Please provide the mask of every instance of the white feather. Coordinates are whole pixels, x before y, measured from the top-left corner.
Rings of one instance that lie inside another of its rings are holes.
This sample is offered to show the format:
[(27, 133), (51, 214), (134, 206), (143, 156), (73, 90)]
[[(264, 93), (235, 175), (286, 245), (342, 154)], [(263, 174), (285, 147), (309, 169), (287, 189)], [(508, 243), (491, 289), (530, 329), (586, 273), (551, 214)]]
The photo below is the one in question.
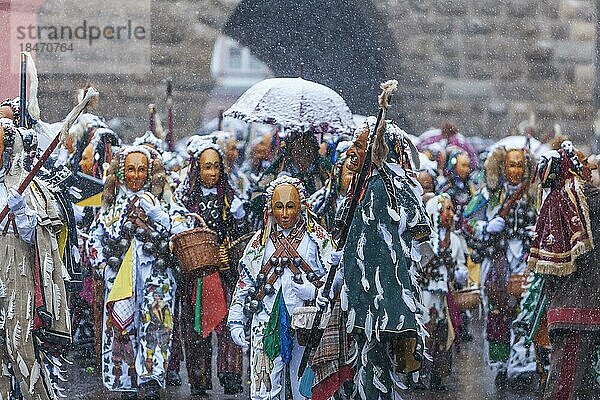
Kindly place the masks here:
[(370, 349), (369, 347), (369, 343), (367, 342), (365, 342), (361, 351), (361, 364), (362, 366), (366, 366), (368, 362), (368, 353)]
[(379, 304), (384, 298), (384, 290), (380, 280), (380, 268), (379, 264), (376, 268), (375, 277), (375, 283), (376, 289), (378, 294), (374, 297), (374, 305), (377, 310), (379, 308)]
[(407, 289), (403, 289), (402, 292), (402, 296), (403, 300), (411, 312), (415, 312), (417, 308), (414, 299), (414, 297), (411, 291)]
[(400, 315), (399, 320), (399, 322), (397, 326), (396, 325), (396, 330), (400, 331), (401, 330), (402, 330), (405, 320), (405, 316), (404, 315)]
[(361, 260), (364, 260), (364, 247), (366, 243), (366, 236), (365, 232), (362, 232), (357, 243), (357, 258)]
[(373, 314), (370, 309), (370, 306), (365, 317), (365, 333), (368, 342), (371, 342), (372, 338), (373, 330)]
[(17, 352), (17, 362), (19, 369), (21, 373), (25, 378), (29, 377), (29, 370), (24, 360), (20, 354), (21, 353)]
[(399, 222), (401, 218), (399, 214), (393, 209), (388, 205), (387, 206), (387, 211), (392, 220), (396, 222)]
[(14, 288), (11, 293), (11, 298), (10, 296), (9, 304), (8, 308), (7, 315), (8, 320), (12, 320), (14, 318), (15, 308), (15, 303), (16, 291)]
[(6, 287), (4, 282), (1, 278), (0, 280), (0, 298), (6, 298), (7, 294), (6, 291)]
[(384, 309), (384, 314), (381, 319), (380, 325), (380, 329), (383, 330), (385, 330), (389, 321), (389, 317), (387, 312), (388, 311)]
[(62, 298), (62, 294), (58, 285), (59, 284), (53, 283), (54, 293), (53, 299), (54, 301), (54, 311), (55, 317), (57, 320), (60, 318), (61, 310)]
[(389, 391), (381, 381), (380, 378), (383, 372), (381, 367), (373, 365), (373, 384), (377, 389), (383, 393), (387, 393)]
[(32, 313), (32, 300), (31, 291), (28, 291), (27, 305), (26, 312), (26, 319), (29, 320), (31, 319)]
[(2, 330), (5, 328), (6, 318), (6, 312), (4, 308), (3, 307), (0, 311), (0, 330)]
[(71, 281), (71, 278), (65, 265), (63, 262), (60, 263), (61, 267), (61, 271), (62, 279), (69, 282)]
[(34, 360), (33, 365), (33, 367), (31, 367), (31, 374), (29, 377), (29, 394), (33, 394), (35, 386), (35, 385), (40, 378), (40, 364), (36, 361), (38, 360)]
[(346, 331), (347, 333), (351, 333), (353, 331), (355, 324), (356, 312), (354, 308), (351, 308), (348, 314), (346, 325)]
[(17, 319), (15, 325), (13, 329), (13, 347), (14, 351), (17, 351), (19, 346), (20, 346), (22, 329), (21, 327), (20, 320)]
[(375, 327), (375, 337), (378, 343), (379, 341), (380, 343), (380, 332), (379, 317), (377, 317), (377, 318), (374, 325)]
[[(359, 374), (357, 374), (358, 381), (356, 386), (359, 394), (361, 398), (361, 400), (367, 400), (365, 390), (364, 391), (365, 385), (366, 371), (363, 369), (366, 367), (361, 367)], [(354, 395), (353, 398), (355, 397)]]
[(418, 223), (419, 219), (419, 212), (415, 212), (415, 214), (414, 218), (410, 221), (408, 225), (412, 228), (413, 227)]
[(433, 359), (431, 355), (430, 355), (426, 350), (423, 354), (425, 358), (431, 362), (433, 362)]
[(46, 254), (45, 258), (44, 259), (44, 265), (43, 269), (44, 273), (44, 281), (43, 283), (45, 287), (49, 286), (52, 282), (52, 273), (54, 269), (54, 266), (53, 261), (49, 254)]
[(2, 364), (2, 376), (5, 376), (10, 377), (11, 375), (8, 369), (8, 367), (6, 363), (4, 361)]
[(27, 343), (30, 337), (33, 330), (33, 326), (34, 320), (32, 319), (31, 318), (28, 322), (26, 333), (25, 332), (25, 337), (24, 342)]
[(366, 273), (364, 263), (361, 259), (357, 258), (356, 257), (357, 264), (360, 270), (362, 275), (361, 278), (361, 283), (365, 292), (368, 292), (370, 288), (370, 284), (367, 278), (366, 277)]
[(340, 303), (342, 311), (347, 311), (348, 309), (348, 290), (346, 286), (346, 284), (344, 284), (340, 292)]
[(373, 211), (374, 198), (374, 194), (372, 191), (370, 194), (369, 212), (369, 220), (375, 220), (374, 214)]
[(368, 226), (370, 225), (370, 219), (365, 212), (365, 211), (364, 207), (361, 211), (361, 216), (364, 224)]
[(397, 256), (395, 250), (393, 246), (393, 239), (392, 235), (384, 224), (380, 223), (377, 225), (378, 231), (386, 244), (390, 253), (391, 258), (393, 263), (395, 264), (397, 259)]
[(395, 378), (393, 372), (391, 371), (389, 371), (389, 375), (391, 380), (393, 384), (401, 390), (406, 390), (407, 388), (401, 381)]
[(404, 207), (400, 206), (400, 219), (398, 223), (398, 232), (400, 236), (405, 231), (406, 227), (407, 219), (407, 215), (406, 211)]
[(26, 276), (26, 260), (24, 256), (20, 264), (20, 275), (22, 276)]
[(402, 237), (400, 236), (399, 238), (402, 249), (405, 256), (406, 257), (410, 257), (411, 252), (410, 249)]

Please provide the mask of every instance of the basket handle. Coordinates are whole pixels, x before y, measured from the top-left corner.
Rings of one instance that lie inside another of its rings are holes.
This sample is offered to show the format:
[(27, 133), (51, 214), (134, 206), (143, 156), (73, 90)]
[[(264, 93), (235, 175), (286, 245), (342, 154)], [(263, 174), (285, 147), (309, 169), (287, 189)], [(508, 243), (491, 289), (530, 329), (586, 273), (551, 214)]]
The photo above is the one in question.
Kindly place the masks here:
[(192, 217), (197, 221), (201, 228), (207, 228), (206, 222), (204, 220), (199, 214), (195, 213), (188, 213), (185, 215)]

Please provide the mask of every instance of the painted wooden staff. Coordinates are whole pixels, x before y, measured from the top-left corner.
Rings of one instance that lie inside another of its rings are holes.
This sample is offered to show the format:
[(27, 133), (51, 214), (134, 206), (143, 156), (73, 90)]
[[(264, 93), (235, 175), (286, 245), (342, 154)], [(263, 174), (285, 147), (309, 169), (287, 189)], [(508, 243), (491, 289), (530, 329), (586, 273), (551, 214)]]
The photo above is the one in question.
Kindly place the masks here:
[(27, 79), (26, 75), (27, 65), (27, 59), (25, 53), (21, 51), (20, 56), (20, 94), (19, 101), (20, 105), (19, 114), (19, 127), (26, 127), (26, 121), (27, 111), (26, 109), (27, 105), (26, 101), (27, 89)]
[(174, 143), (174, 120), (173, 109), (172, 86), (172, 80), (169, 78), (167, 81), (167, 99), (166, 101), (168, 109), (168, 126), (167, 139), (168, 151), (172, 152), (175, 150)]
[[(384, 136), (385, 130), (385, 116), (392, 94), (397, 88), (398, 82), (394, 79), (381, 84), (382, 93), (379, 97), (379, 110), (375, 127), (374, 133), (370, 135), (364, 161), (362, 165), (351, 196), (350, 203), (343, 217), (340, 233), (336, 245), (336, 250), (340, 251), (344, 247), (360, 197), (367, 184), (367, 180), (373, 164), (379, 167), (385, 158), (385, 140)], [(323, 310), (319, 308), (315, 315), (314, 320), (298, 371), (298, 379), (302, 378), (312, 352), (319, 344), (325, 330), (320, 327), (323, 314)], [(323, 293), (327, 296), (331, 289), (336, 271), (337, 267), (332, 265), (328, 272), (326, 281), (323, 287)]]
[[(50, 156), (59, 143), (63, 141), (67, 134), (70, 128), (78, 117), (83, 111), (92, 98), (98, 95), (98, 92), (93, 88), (89, 88), (84, 99), (80, 103), (75, 106), (67, 116), (60, 131), (56, 136), (38, 160), (24, 180), (22, 181), (17, 190), (19, 194), (22, 194), (40, 169)], [(2, 222), (9, 212), (8, 204), (0, 211), (0, 223)]]

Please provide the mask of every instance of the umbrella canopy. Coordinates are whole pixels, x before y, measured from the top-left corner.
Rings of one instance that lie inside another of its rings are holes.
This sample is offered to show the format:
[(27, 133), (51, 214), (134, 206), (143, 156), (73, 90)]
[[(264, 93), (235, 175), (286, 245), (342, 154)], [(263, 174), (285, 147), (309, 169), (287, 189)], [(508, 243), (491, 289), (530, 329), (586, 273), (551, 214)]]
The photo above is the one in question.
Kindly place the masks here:
[(454, 146), (463, 150), (469, 154), (471, 165), (474, 169), (477, 165), (477, 154), (474, 148), (465, 136), (459, 133), (457, 133), (449, 137), (445, 137), (442, 133), (441, 129), (437, 128), (435, 129), (431, 129), (423, 133), (418, 137), (416, 145), (419, 151), (423, 151), (433, 144), (438, 144), (443, 147), (450, 146)]
[(286, 133), (299, 132), (311, 132), (317, 134), (351, 134), (355, 126), (351, 112), (342, 97), (333, 90), (323, 85), (300, 78), (272, 78), (261, 81), (250, 88), (223, 114), (248, 122), (257, 122), (281, 126)]
[(550, 146), (543, 144), (538, 140), (534, 138), (529, 136), (519, 135), (513, 135), (504, 138), (488, 147), (488, 151), (492, 151), (498, 147), (503, 146), (509, 149), (517, 149), (528, 148), (532, 153), (538, 157), (544, 153), (550, 150)]

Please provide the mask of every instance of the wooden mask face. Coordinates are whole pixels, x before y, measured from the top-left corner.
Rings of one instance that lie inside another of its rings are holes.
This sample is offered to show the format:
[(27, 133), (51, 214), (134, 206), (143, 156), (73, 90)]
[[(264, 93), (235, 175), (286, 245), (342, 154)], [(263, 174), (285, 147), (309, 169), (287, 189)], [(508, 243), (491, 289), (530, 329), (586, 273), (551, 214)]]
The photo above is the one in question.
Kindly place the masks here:
[(517, 150), (510, 150), (506, 155), (504, 166), (504, 173), (507, 180), (511, 185), (516, 185), (520, 184), (523, 179), (525, 171), (525, 155), (523, 151)]
[(351, 147), (347, 151), (346, 153), (349, 160), (348, 169), (354, 173), (359, 172), (361, 168), (364, 161), (368, 144), (369, 133), (369, 129), (367, 127), (354, 141)]
[(200, 169), (200, 180), (203, 186), (208, 188), (212, 188), (216, 186), (220, 180), (221, 162), (219, 155), (217, 151), (213, 149), (207, 149), (201, 153), (198, 161), (198, 165)]
[(275, 188), (273, 194), (271, 202), (272, 215), (278, 225), (284, 229), (289, 229), (293, 227), (299, 219), (301, 210), (300, 196), (297, 188), (289, 184), (281, 184)]
[(134, 192), (137, 192), (143, 188), (148, 178), (149, 161), (144, 154), (137, 152), (133, 152), (126, 156), (124, 164), (124, 177), (126, 186)]

